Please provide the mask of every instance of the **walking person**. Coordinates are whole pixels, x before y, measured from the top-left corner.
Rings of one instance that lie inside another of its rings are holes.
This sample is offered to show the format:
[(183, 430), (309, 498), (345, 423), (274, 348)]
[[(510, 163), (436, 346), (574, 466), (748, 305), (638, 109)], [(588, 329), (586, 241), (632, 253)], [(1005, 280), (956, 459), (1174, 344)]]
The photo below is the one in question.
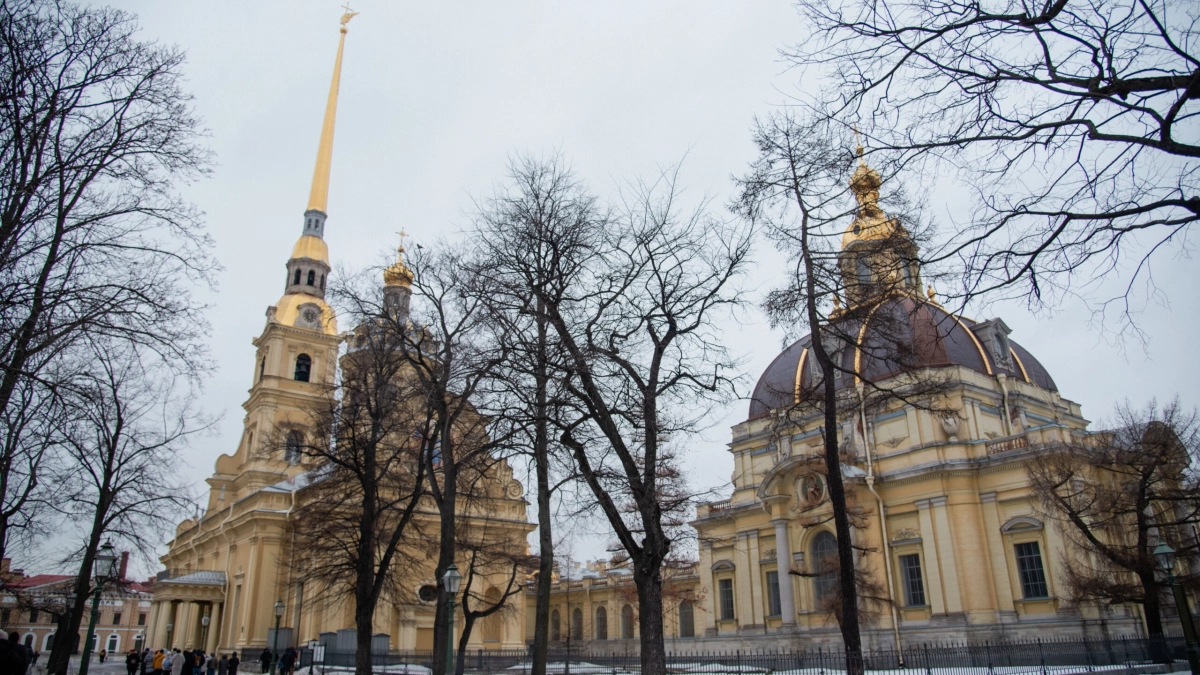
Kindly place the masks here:
[(215, 654), (211, 654), (206, 657), (205, 666), (206, 675), (215, 675), (218, 665), (218, 660)]
[(131, 649), (126, 656), (125, 663), (128, 675), (136, 675), (143, 661), (135, 649)]
[(264, 649), (260, 656), (261, 673), (269, 673), (272, 661), (272, 651), (268, 648), (264, 648)]
[(229, 663), (229, 675), (238, 675), (238, 668), (240, 663), (240, 659), (236, 651), (230, 656)]
[(107, 653), (106, 649), (102, 649), (98, 652), (99, 658), (99, 663), (104, 663), (106, 659)]
[(164, 650), (160, 649), (155, 652), (155, 653), (151, 662), (152, 675), (163, 675), (164, 663), (166, 656)]
[(280, 660), (280, 675), (290, 675), (296, 659), (296, 652), (290, 645), (285, 651)]
[(149, 675), (153, 668), (154, 653), (147, 646), (142, 655), (140, 673), (142, 675)]
[(229, 669), (229, 662), (228, 655), (221, 655), (221, 656), (217, 663), (217, 675), (228, 675)]
[(183, 675), (183, 673), (185, 662), (183, 655), (177, 647), (171, 655), (170, 671), (171, 675)]

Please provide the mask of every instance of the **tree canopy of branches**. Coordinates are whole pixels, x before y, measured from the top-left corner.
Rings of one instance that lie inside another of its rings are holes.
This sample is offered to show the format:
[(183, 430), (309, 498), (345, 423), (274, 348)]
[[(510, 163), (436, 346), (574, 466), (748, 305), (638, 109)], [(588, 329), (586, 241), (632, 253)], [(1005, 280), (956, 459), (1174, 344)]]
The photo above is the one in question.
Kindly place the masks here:
[[(291, 566), (294, 580), (303, 583), (315, 602), (335, 602), (352, 595), (357, 636), (355, 668), (360, 675), (371, 673), (371, 639), (376, 606), (383, 597), (401, 598), (403, 573), (421, 562), (405, 544), (420, 538), (417, 510), (425, 490), (426, 465), (421, 459), (425, 445), (422, 434), (429, 424), (425, 387), (412, 376), (409, 364), (398, 344), (402, 338), (375, 312), (351, 314), (360, 325), (348, 342), (338, 378), (321, 402), (308, 411), (310, 419), (304, 430), (284, 429), (276, 443), (300, 452), (303, 461), (311, 465), (310, 484), (303, 488), (292, 524), (295, 533)], [(352, 292), (335, 284), (331, 289), (334, 297), (353, 296)]]
[(132, 16), (108, 8), (85, 8), (51, 0), (16, 0), (0, 6), (0, 230), (0, 418), (7, 424), (1, 462), (8, 476), (0, 519), (0, 554), (4, 554), (15, 505), (29, 503), (23, 494), (39, 479), (36, 446), (23, 438), (36, 429), (14, 412), (14, 406), (59, 395), (56, 389), (73, 376), (64, 367), (75, 361), (71, 350), (88, 351), (81, 338), (132, 343), (160, 352), (180, 372), (197, 365), (206, 324), (190, 294), (193, 283), (208, 281), (215, 265), (196, 210), (175, 194), (176, 185), (205, 173), (210, 155), (200, 144), (200, 127), (180, 82), (183, 54), (176, 49), (138, 40)]
[(1076, 553), (1063, 566), (1070, 597), (1074, 602), (1137, 603), (1143, 606), (1147, 632), (1152, 635), (1163, 634), (1161, 603), (1166, 588), (1152, 550), (1164, 541), (1177, 550), (1178, 580), (1189, 589), (1200, 587), (1200, 576), (1197, 572), (1200, 550), (1195, 528), (1200, 522), (1200, 480), (1195, 463), (1200, 456), (1200, 425), (1194, 412), (1186, 412), (1176, 400), (1160, 408), (1154, 401), (1141, 410), (1124, 403), (1117, 410), (1114, 429), (1093, 434), (1087, 443), (1045, 450), (1027, 463), (1027, 471), (1045, 517), (1055, 523)]
[(904, 166), (924, 166), (933, 175), (955, 175), (974, 192), (974, 210), (954, 227), (958, 233), (930, 259), (960, 262), (966, 295), (994, 292), (1045, 302), (1060, 291), (1080, 292), (1114, 270), (1126, 286), (1114, 299), (1127, 303), (1137, 280), (1148, 281), (1152, 253), (1179, 249), (1200, 215), (1200, 126), (1200, 61), (1195, 14), (1190, 4), (1163, 0), (1050, 1), (1033, 3), (949, 1), (933, 3), (898, 0), (864, 3), (847, 0), (800, 0), (799, 8), (811, 26), (811, 37), (787, 54), (810, 75), (823, 74), (829, 87), (821, 97), (839, 119), (860, 120), (874, 147)]
[[(74, 606), (70, 614), (60, 617), (56, 636), (76, 636), (92, 589), (92, 566), (103, 539), (115, 539), (141, 551), (153, 551), (190, 504), (189, 490), (178, 469), (180, 456), (191, 437), (206, 430), (211, 422), (196, 412), (189, 384), (147, 349), (125, 343), (92, 343), (85, 368), (78, 368), (67, 389), (68, 416), (65, 426), (58, 432), (64, 452), (63, 473), (53, 478), (63, 486), (63, 499), (58, 507), (71, 522), (78, 522), (86, 532), (84, 544), (76, 553), (80, 561), (74, 584)], [(68, 659), (77, 642), (66, 638), (56, 640), (49, 659), (48, 672), (60, 675), (67, 673)]]
[[(502, 260), (510, 289), (524, 286), (528, 310), (545, 320), (566, 358), (557, 376), (576, 413), (558, 429), (558, 439), (573, 455), (576, 469), (630, 559), (640, 603), (641, 659), (644, 674), (665, 673), (662, 606), (662, 568), (671, 550), (670, 513), (688, 503), (664, 478), (669, 472), (669, 458), (661, 451), (664, 439), (693, 431), (707, 416), (706, 402), (721, 400), (731, 391), (734, 362), (720, 342), (716, 325), (721, 315), (742, 303), (735, 283), (749, 262), (750, 230), (716, 221), (703, 205), (684, 213), (675, 173), (667, 172), (654, 184), (636, 184), (611, 221), (593, 221), (587, 208), (568, 218), (529, 218), (537, 205), (528, 179), (518, 179), (510, 198), (499, 200), (511, 227), (507, 236), (487, 242), (489, 259)], [(546, 187), (562, 170), (554, 168), (539, 172)]]

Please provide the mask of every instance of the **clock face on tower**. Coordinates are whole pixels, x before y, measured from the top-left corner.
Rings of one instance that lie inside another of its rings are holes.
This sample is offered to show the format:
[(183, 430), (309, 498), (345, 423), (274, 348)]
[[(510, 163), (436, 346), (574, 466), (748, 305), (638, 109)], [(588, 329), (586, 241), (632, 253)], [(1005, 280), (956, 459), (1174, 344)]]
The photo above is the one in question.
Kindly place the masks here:
[(322, 315), (322, 311), (320, 307), (311, 303), (307, 303), (298, 307), (298, 314), (293, 325), (299, 327), (317, 330), (321, 330), (322, 326), (321, 321)]

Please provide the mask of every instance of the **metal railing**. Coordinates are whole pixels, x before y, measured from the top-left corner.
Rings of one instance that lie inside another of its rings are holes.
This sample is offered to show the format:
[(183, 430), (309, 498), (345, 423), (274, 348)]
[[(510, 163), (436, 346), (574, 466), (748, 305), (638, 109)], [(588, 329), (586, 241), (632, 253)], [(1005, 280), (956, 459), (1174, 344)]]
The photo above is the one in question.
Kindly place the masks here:
[[(1177, 669), (1187, 669), (1184, 640), (1178, 637), (1096, 639), (1071, 639), (991, 642), (952, 642), (909, 645), (902, 649), (864, 649), (860, 668), (848, 668), (847, 654), (839, 647), (817, 647), (806, 649), (703, 651), (677, 651), (666, 654), (669, 673), (764, 675), (838, 675), (853, 671), (884, 675), (1066, 675), (1110, 671), (1127, 671), (1144, 665), (1175, 664)], [(623, 653), (604, 652), (585, 646), (568, 649), (551, 648), (548, 672), (557, 675), (628, 675), (640, 672), (640, 656), (635, 650)], [(502, 673), (520, 675), (529, 673), (531, 662), (529, 650), (470, 650), (461, 656), (464, 671), (471, 674)], [(433, 659), (433, 651), (391, 651), (372, 654), (373, 672), (383, 675), (428, 675)], [(312, 675), (348, 673), (354, 670), (355, 652), (325, 650), (323, 662), (314, 664), (312, 650), (302, 648), (298, 668), (313, 666)]]

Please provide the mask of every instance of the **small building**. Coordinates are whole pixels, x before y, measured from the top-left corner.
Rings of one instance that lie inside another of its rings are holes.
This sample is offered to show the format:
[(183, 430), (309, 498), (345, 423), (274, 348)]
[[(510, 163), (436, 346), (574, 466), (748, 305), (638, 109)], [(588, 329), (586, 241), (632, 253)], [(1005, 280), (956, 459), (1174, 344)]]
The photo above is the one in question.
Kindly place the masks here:
[[(37, 574), (27, 576), (20, 570), (8, 571), (9, 559), (3, 561), (5, 586), (0, 598), (0, 630), (19, 634), (19, 641), (30, 649), (48, 654), (53, 645), (59, 617), (67, 610), (76, 579), (73, 575)], [(124, 552), (121, 559), (118, 583), (109, 584), (102, 593), (95, 630), (92, 635), (94, 652), (104, 649), (113, 654), (144, 648), (152, 595), (146, 584), (125, 579), (129, 553)], [(86, 614), (81, 624), (81, 631), (86, 631), (93, 600), (89, 597), (85, 605)]]

